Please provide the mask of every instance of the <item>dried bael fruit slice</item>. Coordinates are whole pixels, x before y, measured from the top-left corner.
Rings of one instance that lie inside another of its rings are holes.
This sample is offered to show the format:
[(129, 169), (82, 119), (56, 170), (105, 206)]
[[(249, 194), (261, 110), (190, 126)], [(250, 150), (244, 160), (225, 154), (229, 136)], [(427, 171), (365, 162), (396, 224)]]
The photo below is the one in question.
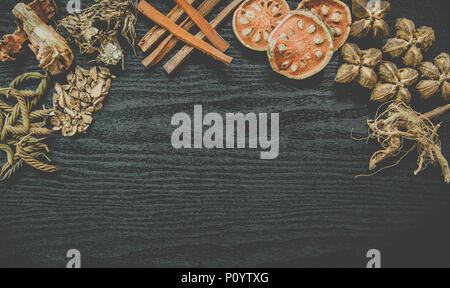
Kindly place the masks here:
[(268, 46), (268, 39), (270, 34), (281, 21), (289, 14), (290, 10), (289, 6), (285, 0), (245, 0), (234, 13), (233, 22), (233, 29), (238, 40), (245, 46), (250, 49), (258, 51), (266, 51)]
[(334, 37), (334, 45), (336, 51), (343, 46), (346, 42), (348, 38), (350, 33), (350, 29), (352, 21), (351, 13), (349, 7), (344, 3), (338, 0), (303, 0), (299, 5), (297, 9), (302, 9), (309, 10), (317, 14), (322, 17), (324, 21), (328, 24)]
[(333, 39), (330, 31), (326, 23), (318, 16), (313, 13), (306, 10), (294, 11), (281, 22), (272, 33), (269, 38), (268, 57), (273, 70), (289, 78), (298, 79), (304, 79), (313, 76), (322, 70), (330, 61), (332, 57), (334, 49)]

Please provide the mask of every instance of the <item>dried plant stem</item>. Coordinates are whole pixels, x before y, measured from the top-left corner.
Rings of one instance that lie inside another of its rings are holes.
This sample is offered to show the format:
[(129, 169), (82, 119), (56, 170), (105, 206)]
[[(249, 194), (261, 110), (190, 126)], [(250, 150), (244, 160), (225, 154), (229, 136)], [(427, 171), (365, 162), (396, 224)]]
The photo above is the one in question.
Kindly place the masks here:
[[(193, 53), (194, 49), (191, 45), (185, 45), (181, 50), (166, 63), (165, 63), (164, 67), (167, 73), (170, 74), (174, 71)], [(243, 0), (234, 0), (212, 21), (210, 23), (212, 27), (217, 28), (236, 8), (240, 5)], [(205, 34), (201, 31), (195, 35), (196, 37), (201, 39), (205, 38)]]
[(450, 110), (450, 104), (448, 104), (443, 106), (442, 106), (435, 109), (431, 111), (424, 114), (422, 115), (426, 118), (431, 120), (438, 117), (442, 115), (446, 112)]
[[(146, 52), (162, 38), (167, 32), (167, 30), (156, 25), (152, 27), (140, 41), (138, 45), (140, 45), (139, 46), (143, 52)], [(178, 22), (177, 21), (184, 13), (183, 9), (179, 6), (177, 5), (172, 9), (167, 16), (170, 19), (174, 22)], [(189, 4), (193, 4), (196, 0), (187, 0)]]
[(227, 50), (230, 46), (217, 32), (203, 17), (199, 12), (188, 3), (184, 0), (174, 0), (186, 13), (192, 20), (200, 29), (206, 36), (213, 45), (219, 50), (223, 52)]
[(226, 55), (214, 47), (200, 39), (194, 36), (180, 27), (167, 17), (153, 7), (145, 1), (141, 0), (137, 7), (137, 9), (147, 17), (152, 20), (157, 24), (165, 28), (181, 40), (186, 43), (193, 46), (204, 53), (212, 57), (217, 60), (229, 65), (232, 61), (232, 57)]
[[(160, 62), (166, 55), (172, 51), (175, 47), (179, 40), (172, 35), (174, 34), (171, 34), (166, 37), (154, 51), (142, 61), (143, 65), (148, 68), (153, 66)], [(199, 5), (198, 9), (198, 13), (203, 16), (208, 15), (212, 10), (221, 0), (205, 0)], [(180, 25), (184, 30), (188, 31), (196, 24), (192, 21), (189, 21), (189, 18), (186, 18)]]

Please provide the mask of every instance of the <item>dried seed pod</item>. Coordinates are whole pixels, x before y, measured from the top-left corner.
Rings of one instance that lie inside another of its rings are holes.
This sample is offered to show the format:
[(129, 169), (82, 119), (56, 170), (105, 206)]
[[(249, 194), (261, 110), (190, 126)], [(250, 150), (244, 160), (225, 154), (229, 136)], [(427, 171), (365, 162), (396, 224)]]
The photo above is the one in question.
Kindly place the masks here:
[(448, 82), (444, 82), (442, 85), (441, 91), (442, 90), (441, 98), (447, 101), (450, 101), (450, 83)]
[(408, 105), (410, 104), (411, 100), (411, 95), (410, 91), (406, 88), (404, 87), (400, 87), (398, 92), (396, 96), (396, 101), (398, 102), (402, 102)]
[(406, 86), (411, 86), (415, 83), (416, 83), (419, 77), (419, 74), (417, 70), (410, 68), (405, 68), (398, 70), (398, 77), (401, 83)]
[(426, 52), (431, 47), (435, 40), (434, 30), (429, 27), (421, 27), (416, 29), (414, 24), (410, 19), (401, 18), (396, 21), (395, 27), (396, 31), (396, 38), (392, 38), (387, 41), (383, 48), (383, 52), (390, 54), (392, 58), (397, 58), (403, 56), (403, 62), (406, 66), (415, 67), (419, 66), (423, 58), (423, 52)]
[(428, 99), (435, 95), (439, 90), (440, 86), (439, 81), (431, 80), (421, 80), (416, 87), (417, 91), (420, 93), (422, 99)]
[(389, 101), (393, 99), (397, 92), (397, 86), (393, 84), (387, 83), (383, 83), (385, 84), (378, 84), (373, 91), (370, 98), (371, 101), (384, 102), (385, 102)]
[(343, 64), (338, 70), (335, 80), (335, 81), (339, 83), (343, 83), (347, 84), (352, 82), (353, 81), (358, 77), (359, 73), (359, 66), (356, 66), (352, 64)]
[(410, 48), (402, 58), (403, 62), (406, 66), (415, 67), (419, 66), (422, 62), (423, 58), (423, 55), (421, 51), (418, 47), (414, 46)]
[(420, 45), (420, 47), (422, 51), (427, 52), (431, 46), (432, 46), (435, 41), (435, 33), (433, 29), (431, 27), (423, 26), (424, 27), (419, 27), (414, 34), (417, 41)]
[(373, 89), (375, 86), (377, 82), (377, 76), (375, 72), (371, 68), (364, 66), (363, 65), (360, 69), (359, 73), (358, 82), (362, 87), (369, 89)]
[(439, 79), (441, 71), (432, 63), (430, 62), (423, 62), (419, 68), (421, 73), (424, 78), (435, 80), (435, 79)]
[(449, 54), (445, 53), (442, 53), (436, 57), (434, 62), (440, 73), (448, 73), (450, 70), (450, 58)]
[(372, 30), (372, 38), (377, 39), (386, 39), (389, 35), (389, 27), (387, 23), (387, 22), (382, 19), (376, 19), (375, 21), (374, 19)]
[(365, 66), (373, 68), (375, 67), (382, 62), (382, 55), (383, 57), (382, 51), (378, 50), (380, 49), (371, 48), (370, 49), (364, 50), (361, 57), (361, 64)]
[(356, 79), (361, 86), (369, 89), (373, 89), (377, 82), (377, 75), (373, 69), (382, 61), (382, 52), (379, 50), (374, 48), (361, 51), (356, 44), (348, 43), (342, 47), (342, 57), (345, 62), (347, 62), (340, 67), (336, 76), (335, 81), (339, 83), (349, 83)]
[(396, 34), (397, 38), (404, 39), (402, 40), (410, 41), (411, 39), (414, 35), (416, 29), (415, 26), (414, 22), (408, 19), (404, 18), (400, 18), (396, 20), (395, 26)]
[(399, 71), (397, 67), (394, 63), (386, 61), (381, 64), (380, 63), (379, 71), (379, 75), (381, 79), (389, 83), (395, 83), (399, 81), (398, 76), (397, 76)]
[(278, 24), (289, 14), (290, 10), (289, 6), (285, 0), (245, 0), (234, 13), (232, 24), (233, 24), (233, 31), (240, 42), (247, 48), (258, 51), (266, 51), (269, 44), (269, 36)]
[(361, 64), (361, 60), (362, 52), (358, 46), (358, 45), (350, 43), (346, 43), (342, 48), (341, 53), (342, 59), (346, 62), (356, 65), (360, 65)]
[(389, 38), (383, 48), (383, 52), (388, 53), (391, 57), (396, 58), (400, 57), (408, 48), (408, 43), (406, 40), (395, 38), (391, 38), (390, 40)]
[(334, 46), (335, 52), (344, 45), (350, 33), (350, 28), (352, 21), (351, 13), (349, 7), (344, 3), (338, 0), (303, 0), (297, 8), (298, 10), (305, 9), (311, 11), (313, 11), (323, 19), (328, 25), (333, 33), (334, 41)]
[(350, 35), (354, 38), (364, 38), (368, 35), (372, 28), (372, 25), (370, 20), (366, 19), (361, 19), (352, 23)]
[(420, 74), (415, 70), (411, 68), (407, 68), (399, 69), (394, 63), (386, 61), (380, 64), (379, 71), (379, 77), (387, 83), (379, 83), (372, 93), (371, 100), (376, 101), (383, 102), (388, 101), (394, 98), (398, 102), (403, 102), (409, 105), (411, 98), (411, 94), (407, 87), (413, 85), (417, 80)]
[(360, 19), (354, 22), (351, 27), (351, 32), (352, 37), (359, 38), (366, 38), (371, 30), (372, 32), (371, 34), (374, 39), (383, 39), (387, 37), (389, 33), (389, 29), (388, 25), (384, 20), (390, 10), (390, 2), (382, 0), (381, 1), (363, 0), (352, 0), (352, 10), (356, 17)]
[(437, 94), (441, 89), (441, 97), (446, 101), (450, 100), (449, 90), (450, 76), (450, 56), (446, 53), (442, 53), (435, 58), (434, 63), (428, 62), (424, 62), (420, 67), (420, 72), (421, 70), (423, 80), (419, 82), (416, 88), (419, 93), (423, 99), (428, 99)]

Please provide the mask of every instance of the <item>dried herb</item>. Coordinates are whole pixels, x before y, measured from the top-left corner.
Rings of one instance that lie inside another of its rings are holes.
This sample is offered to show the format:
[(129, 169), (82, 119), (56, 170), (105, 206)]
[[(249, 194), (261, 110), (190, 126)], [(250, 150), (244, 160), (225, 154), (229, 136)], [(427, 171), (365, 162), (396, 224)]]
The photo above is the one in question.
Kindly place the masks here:
[(193, 6), (185, 0), (174, 0), (185, 12), (200, 29), (206, 36), (211, 43), (219, 50), (223, 52), (229, 48), (229, 43), (224, 40), (217, 32), (207, 21)]
[(137, 6), (137, 9), (144, 15), (148, 18), (153, 21), (158, 25), (166, 29), (179, 39), (188, 44), (193, 46), (202, 52), (212, 57), (217, 60), (229, 65), (232, 61), (232, 57), (226, 55), (222, 52), (206, 42), (196, 37), (182, 28), (174, 22), (168, 17), (164, 15), (144, 0), (141, 0)]
[(31, 44), (29, 46), (36, 56), (39, 63), (39, 67), (45, 69), (52, 75), (56, 75), (68, 70), (72, 63), (74, 57), (72, 52), (65, 39), (55, 31), (52, 27), (45, 24), (33, 10), (28, 6), (22, 3), (18, 3), (13, 10), (13, 13), (19, 21)]
[[(153, 66), (159, 63), (178, 43), (178, 39), (172, 34), (170, 34), (162, 41), (158, 47), (153, 50), (142, 62), (143, 65), (148, 68)], [(220, 0), (204, 0), (197, 8), (198, 12), (201, 16), (205, 16), (210, 13), (217, 4), (219, 4)], [(179, 24), (184, 30), (189, 31), (196, 24), (187, 17)], [(154, 37), (150, 37), (148, 41), (155, 39), (156, 35)], [(155, 31), (156, 34), (159, 30), (164, 28), (160, 28)], [(142, 45), (147, 45), (146, 43), (142, 43)]]
[[(186, 45), (176, 53), (166, 64), (165, 62), (164, 68), (169, 75), (175, 70), (193, 53), (194, 49), (191, 45)], [(243, 0), (233, 0), (226, 8), (220, 12), (214, 20), (210, 23), (212, 27), (216, 28), (231, 14), (242, 1)], [(203, 39), (206, 35), (201, 31), (195, 35), (198, 38)]]
[[(57, 167), (42, 162), (37, 158), (43, 158), (50, 162), (50, 159), (46, 156), (50, 149), (44, 142), (52, 132), (51, 130), (46, 128), (46, 119), (51, 110), (45, 109), (36, 109), (37, 104), (47, 89), (50, 78), (39, 73), (27, 73), (18, 77), (10, 84), (9, 88), (0, 88), (0, 95), (4, 96), (4, 99), (0, 99), (0, 148), (7, 156), (7, 161), (3, 166), (0, 172), (0, 177), (3, 177), (2, 181), (6, 181), (16, 174), (22, 167), (24, 163), (40, 171), (52, 173), (57, 171)], [(31, 80), (40, 80), (40, 83), (35, 91), (29, 90), (19, 90), (19, 87)], [(17, 102), (14, 106), (9, 104), (9, 100)]]
[(373, 89), (377, 82), (378, 77), (374, 70), (377, 65), (382, 62), (382, 53), (380, 50), (372, 48), (367, 50), (362, 50), (355, 44), (347, 43), (342, 48), (342, 58), (345, 62), (339, 69), (336, 76), (335, 81), (339, 83), (350, 83), (356, 79), (360, 85), (368, 89)]
[(418, 153), (418, 166), (414, 173), (416, 176), (430, 165), (440, 164), (445, 183), (450, 183), (450, 171), (448, 162), (442, 153), (440, 140), (437, 132), (441, 125), (432, 124), (431, 119), (440, 115), (450, 108), (450, 105), (436, 109), (423, 115), (415, 111), (403, 102), (398, 103), (391, 103), (384, 112), (377, 113), (375, 120), (368, 120), (369, 132), (369, 136), (363, 140), (375, 139), (379, 142), (383, 149), (374, 153), (370, 161), (369, 169), (374, 171), (381, 162), (391, 158), (399, 157), (394, 164), (381, 169), (371, 175), (362, 175), (358, 176), (372, 176), (385, 169), (398, 165), (403, 158), (415, 149)]
[(391, 101), (394, 97), (397, 102), (402, 102), (409, 104), (411, 100), (411, 94), (408, 88), (417, 82), (419, 75), (419, 73), (415, 70), (411, 68), (406, 68), (398, 69), (397, 65), (391, 62), (386, 61), (380, 64), (379, 71), (379, 76), (383, 82), (378, 83), (372, 93), (370, 100), (374, 101), (383, 102)]
[(415, 25), (410, 19), (401, 18), (396, 20), (395, 29), (396, 31), (395, 38), (388, 39), (383, 48), (383, 52), (390, 54), (391, 57), (395, 58), (402, 57), (403, 63), (407, 66), (415, 68), (420, 65), (423, 59), (423, 52), (427, 52), (434, 42), (435, 40), (435, 35), (434, 31), (431, 27), (423, 26), (416, 29)]
[(85, 133), (92, 123), (93, 119), (92, 115), (103, 108), (103, 101), (109, 92), (111, 85), (111, 79), (115, 77), (110, 73), (109, 69), (101, 67), (100, 68), (94, 67), (89, 70), (82, 69), (81, 67), (77, 66), (74, 73), (68, 73), (67, 78), (68, 84), (62, 86), (56, 82), (55, 87), (55, 92), (53, 98), (53, 110), (50, 114), (50, 120), (54, 131), (62, 131), (63, 137), (71, 137), (78, 133)]
[(372, 37), (376, 39), (384, 39), (388, 37), (389, 33), (389, 29), (388, 25), (384, 19), (387, 15), (390, 10), (390, 4), (388, 1), (380, 0), (352, 0), (352, 10), (354, 14), (359, 20), (355, 21), (351, 26), (351, 36), (357, 38), (364, 38), (368, 36), (370, 32)]
[(134, 50), (136, 36), (135, 27), (137, 19), (134, 0), (95, 0), (97, 3), (85, 9), (79, 14), (70, 15), (60, 21), (58, 27), (64, 28), (67, 32), (69, 39), (75, 43), (79, 48), (82, 54), (91, 54), (99, 52), (96, 62), (114, 66), (121, 62), (123, 67), (124, 56), (124, 52), (118, 41), (119, 34), (128, 41)]
[[(15, 55), (19, 53), (23, 50), (23, 44), (29, 39), (23, 28), (19, 23), (18, 29), (12, 34), (2, 36), (5, 39), (0, 41), (0, 61), (4, 62), (7, 61), (12, 61), (16, 60)], [(53, 0), (35, 0), (27, 5), (39, 16), (39, 17), (45, 24), (56, 15), (57, 7)]]
[(440, 92), (441, 92), (441, 96), (445, 101), (450, 101), (450, 55), (446, 53), (442, 53), (435, 58), (434, 63), (428, 62), (421, 63), (420, 70), (423, 78), (416, 87), (417, 90), (420, 94), (422, 99), (428, 99)]

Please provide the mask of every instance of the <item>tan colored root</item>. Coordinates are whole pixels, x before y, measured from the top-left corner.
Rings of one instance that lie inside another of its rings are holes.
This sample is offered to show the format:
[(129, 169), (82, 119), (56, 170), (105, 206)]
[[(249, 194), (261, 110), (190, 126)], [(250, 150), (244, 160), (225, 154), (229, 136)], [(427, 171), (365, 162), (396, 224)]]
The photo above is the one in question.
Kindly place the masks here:
[[(446, 183), (450, 183), (450, 171), (448, 163), (441, 150), (441, 145), (437, 131), (441, 125), (434, 125), (429, 119), (443, 114), (448, 108), (436, 109), (426, 114), (421, 114), (415, 111), (404, 103), (391, 103), (384, 112), (378, 111), (375, 119), (367, 121), (369, 128), (369, 135), (367, 139), (375, 139), (379, 142), (383, 149), (375, 153), (372, 157), (369, 164), (370, 170), (375, 169), (381, 161), (401, 155), (400, 159), (395, 162), (395, 164), (381, 169), (373, 174), (374, 175), (383, 170), (398, 165), (402, 159), (414, 149), (416, 149), (419, 155), (417, 160), (418, 166), (414, 173), (416, 175), (427, 168), (428, 165), (440, 165)], [(406, 143), (414, 148), (404, 151), (403, 147)], [(359, 177), (372, 175), (360, 175)]]

